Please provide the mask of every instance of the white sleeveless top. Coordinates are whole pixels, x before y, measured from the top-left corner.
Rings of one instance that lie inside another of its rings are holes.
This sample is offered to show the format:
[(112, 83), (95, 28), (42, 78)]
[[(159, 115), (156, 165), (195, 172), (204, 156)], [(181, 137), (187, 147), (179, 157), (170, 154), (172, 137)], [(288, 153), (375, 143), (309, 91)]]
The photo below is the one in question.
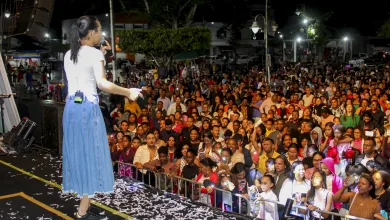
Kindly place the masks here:
[[(105, 61), (103, 53), (99, 50), (93, 47), (87, 46), (81, 46), (78, 55), (78, 61), (76, 64), (70, 59), (71, 55), (70, 49), (66, 54), (64, 58), (64, 67), (68, 83), (68, 94), (73, 95), (79, 90), (84, 93), (85, 96), (92, 95), (97, 95), (97, 86), (94, 71), (102, 71), (101, 66), (101, 61)], [(102, 73), (98, 73), (99, 75)]]

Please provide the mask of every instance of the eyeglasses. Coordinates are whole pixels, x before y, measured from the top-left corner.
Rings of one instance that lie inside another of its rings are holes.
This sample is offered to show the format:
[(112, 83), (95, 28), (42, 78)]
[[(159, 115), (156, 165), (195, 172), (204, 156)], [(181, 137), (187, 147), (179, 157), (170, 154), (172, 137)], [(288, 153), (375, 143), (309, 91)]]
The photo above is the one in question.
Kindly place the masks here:
[(221, 177), (232, 177), (228, 174), (221, 174)]

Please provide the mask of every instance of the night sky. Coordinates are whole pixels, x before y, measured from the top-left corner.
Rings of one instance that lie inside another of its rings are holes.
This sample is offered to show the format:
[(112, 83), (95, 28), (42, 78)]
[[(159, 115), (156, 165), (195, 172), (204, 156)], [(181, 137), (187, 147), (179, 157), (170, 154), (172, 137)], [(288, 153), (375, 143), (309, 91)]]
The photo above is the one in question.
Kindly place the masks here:
[[(288, 24), (299, 22), (299, 19), (294, 12), (299, 4), (305, 4), (307, 13), (312, 13), (320, 15), (328, 12), (333, 11), (333, 15), (325, 24), (332, 28), (348, 28), (352, 27), (357, 29), (361, 35), (368, 35), (375, 36), (380, 26), (389, 16), (390, 8), (382, 1), (376, 0), (360, 2), (349, 0), (328, 0), (324, 1), (314, 0), (269, 0), (269, 4), (275, 9), (275, 17), (280, 29), (284, 27)], [(91, 14), (97, 14), (106, 13), (110, 10), (108, 0), (55, 0), (55, 6), (51, 24), (51, 33), (58, 38), (61, 36), (61, 20), (82, 16), (84, 13)], [(204, 19), (217, 21), (223, 19), (226, 14), (226, 4), (222, 3), (229, 0), (213, 0), (214, 9), (212, 14), (206, 6), (197, 11), (197, 19), (207, 17)], [(115, 9), (120, 9), (119, 4), (117, 0), (113, 0)], [(244, 0), (230, 0), (239, 4)], [(95, 4), (95, 8), (90, 6)], [(221, 1), (222, 4), (216, 3)]]

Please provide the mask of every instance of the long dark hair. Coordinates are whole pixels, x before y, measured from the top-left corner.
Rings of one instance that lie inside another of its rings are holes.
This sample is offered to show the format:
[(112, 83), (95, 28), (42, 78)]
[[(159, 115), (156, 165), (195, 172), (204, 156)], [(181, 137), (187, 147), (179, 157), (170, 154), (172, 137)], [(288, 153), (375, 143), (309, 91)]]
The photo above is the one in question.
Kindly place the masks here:
[(376, 199), (375, 190), (375, 183), (373, 179), (370, 175), (364, 173), (364, 174), (361, 175), (360, 178), (363, 178), (367, 180), (372, 187), (372, 188), (373, 189), (369, 190), (369, 195), (373, 198), (371, 199)]
[[(324, 171), (320, 170), (314, 172), (311, 179), (313, 180), (314, 174), (315, 173), (319, 173), (321, 175), (322, 181), (322, 186), (320, 186), (324, 189), (327, 189), (326, 180), (326, 175)], [(314, 187), (312, 183), (311, 182), (311, 186), (307, 196), (309, 202), (313, 202), (314, 201), (315, 193), (315, 185)], [(326, 203), (328, 201), (325, 201), (325, 205)]]
[(295, 175), (294, 171), (297, 166), (302, 165), (303, 165), (302, 161), (296, 161), (292, 163), (290, 171), (288, 174), (288, 178), (292, 181), (295, 179)]
[(81, 45), (80, 40), (88, 35), (90, 30), (96, 30), (97, 32), (98, 25), (97, 18), (92, 16), (83, 16), (78, 19), (76, 23), (72, 25), (70, 41), (70, 45), (71, 55), (70, 59), (75, 63), (77, 63), (78, 59), (78, 53), (80, 49)]

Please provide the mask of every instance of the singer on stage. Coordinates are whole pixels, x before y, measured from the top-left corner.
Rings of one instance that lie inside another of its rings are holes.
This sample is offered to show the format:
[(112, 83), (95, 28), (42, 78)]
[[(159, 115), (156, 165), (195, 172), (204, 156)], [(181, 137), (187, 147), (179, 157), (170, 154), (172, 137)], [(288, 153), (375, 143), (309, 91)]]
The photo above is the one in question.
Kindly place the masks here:
[(64, 66), (68, 83), (68, 95), (63, 115), (63, 165), (62, 169), (63, 173), (63, 192), (71, 192), (76, 193), (81, 199), (79, 207), (76, 213), (76, 219), (87, 219), (89, 215), (90, 200), (96, 192), (108, 193), (113, 191), (114, 180), (105, 125), (99, 105), (97, 87), (101, 90), (105, 92), (117, 94), (128, 97), (131, 100), (136, 100), (140, 94), (141, 89), (134, 88), (130, 89), (120, 87), (106, 80), (105, 63), (105, 59), (101, 50), (95, 48), (94, 46), (101, 47), (101, 36), (102, 32), (100, 22), (94, 17), (88, 16), (84, 16), (79, 18), (72, 28), (70, 43), (70, 51), (67, 52), (64, 58)]

